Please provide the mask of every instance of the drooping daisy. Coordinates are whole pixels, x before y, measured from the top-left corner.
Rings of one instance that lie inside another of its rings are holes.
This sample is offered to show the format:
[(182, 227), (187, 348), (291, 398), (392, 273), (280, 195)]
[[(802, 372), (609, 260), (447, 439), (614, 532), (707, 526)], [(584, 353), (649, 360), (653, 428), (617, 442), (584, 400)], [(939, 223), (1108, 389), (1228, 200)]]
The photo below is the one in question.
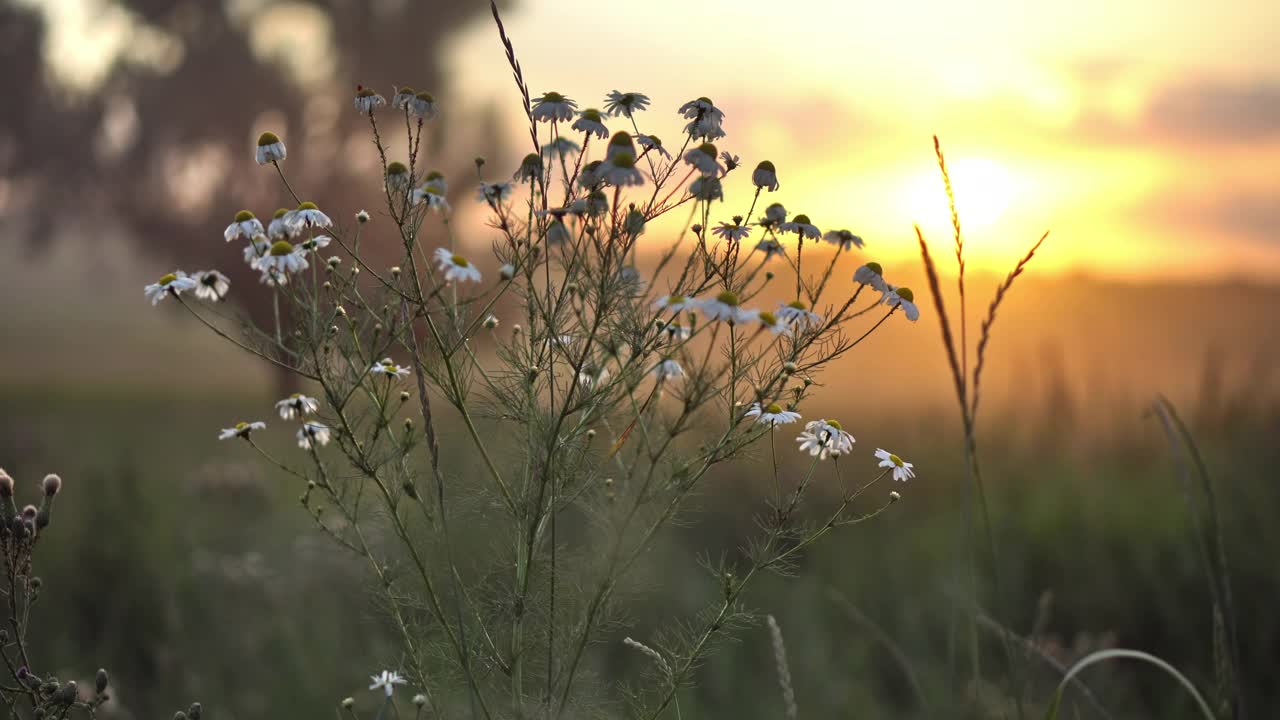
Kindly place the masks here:
[(263, 132), (258, 138), (255, 157), (258, 165), (265, 165), (286, 159), (286, 148), (284, 144), (276, 134), (271, 132)]
[(431, 93), (424, 91), (420, 91), (414, 95), (414, 98), (408, 103), (408, 107), (414, 115), (425, 120), (434, 119), (438, 113), (438, 107), (435, 98)]
[(512, 194), (512, 184), (505, 182), (499, 182), (495, 183), (481, 182), (478, 191), (479, 200), (493, 204), (498, 204), (506, 200)]
[(717, 149), (715, 145), (708, 142), (700, 145), (686, 152), (683, 159), (688, 164), (696, 168), (704, 175), (717, 175), (724, 172), (724, 167), (717, 161)]
[(227, 276), (216, 270), (209, 270), (195, 272), (191, 278), (195, 281), (194, 294), (199, 300), (218, 301), (223, 299), (229, 290), (230, 281)]
[(303, 424), (298, 430), (297, 435), (298, 447), (305, 449), (311, 449), (314, 445), (324, 446), (331, 440), (331, 430), (324, 424), (312, 421)]
[(606, 112), (615, 116), (623, 116), (631, 118), (635, 112), (645, 111), (650, 103), (649, 97), (641, 93), (629, 92), (623, 93), (613, 89), (606, 97), (604, 107)]
[(757, 318), (763, 327), (768, 329), (775, 335), (788, 335), (792, 334), (791, 328), (787, 323), (781, 322), (775, 314), (767, 311), (758, 312)]
[(832, 230), (824, 234), (823, 240), (827, 242), (838, 246), (843, 250), (847, 251), (853, 247), (862, 248), (865, 244), (863, 238), (846, 229)]
[(584, 189), (590, 190), (594, 189), (603, 182), (601, 175), (601, 168), (604, 161), (597, 160), (586, 163), (579, 172), (577, 180), (578, 184)]
[(670, 359), (665, 359), (655, 365), (652, 372), (659, 382), (666, 381), (664, 380), (682, 378), (685, 374), (683, 369), (677, 361)]
[(513, 180), (517, 182), (531, 182), (541, 177), (543, 170), (542, 156), (534, 153), (530, 153), (525, 156), (516, 172), (513, 175)]
[(391, 358), (385, 358), (379, 362), (372, 365), (369, 370), (370, 374), (383, 375), (391, 379), (408, 376), (412, 372), (409, 368), (397, 365)]
[(332, 222), (326, 214), (319, 210), (314, 202), (306, 201), (299, 204), (298, 208), (286, 214), (284, 218), (290, 234), (295, 235), (312, 228), (328, 228), (332, 226)]
[(144, 296), (151, 300), (153, 307), (170, 294), (178, 295), (187, 290), (196, 288), (196, 282), (180, 270), (161, 276), (157, 282), (144, 287)]
[(385, 177), (385, 183), (388, 190), (397, 193), (401, 193), (409, 187), (411, 179), (408, 167), (402, 163), (397, 161), (393, 161), (387, 165)]
[(878, 263), (874, 262), (870, 262), (856, 269), (853, 280), (863, 285), (869, 285), (875, 290), (883, 293), (887, 292), (888, 287), (883, 278), (883, 273), (882, 266)]
[(462, 256), (442, 247), (435, 250), (435, 257), (439, 270), (444, 273), (446, 282), (452, 282), (458, 280), (468, 280), (474, 282), (481, 282), (481, 273), (472, 263)]
[(718, 177), (710, 175), (703, 175), (692, 182), (689, 187), (689, 191), (691, 196), (697, 199), (709, 202), (715, 200), (723, 200), (723, 189), (721, 181)]
[(781, 244), (775, 239), (771, 238), (767, 238), (759, 241), (755, 246), (755, 250), (765, 253), (765, 259), (766, 261), (775, 256), (786, 256), (785, 250)]
[(417, 205), (425, 202), (430, 209), (446, 213), (449, 209), (449, 204), (445, 196), (446, 188), (443, 178), (437, 180), (429, 180), (420, 187), (413, 190), (410, 195), (411, 203)]
[(248, 439), (252, 431), (257, 430), (265, 429), (266, 424), (260, 421), (250, 422), (245, 422), (241, 421), (231, 428), (223, 428), (217, 439), (222, 440), (239, 437)]
[(654, 135), (647, 135), (641, 134), (636, 137), (636, 142), (647, 152), (653, 152), (659, 154), (665, 159), (670, 160), (672, 156), (663, 146), (661, 139)]
[(671, 294), (658, 299), (653, 304), (654, 309), (670, 311), (674, 313), (678, 313), (688, 309), (695, 309), (698, 305), (698, 301), (694, 298), (678, 294)]
[(753, 171), (752, 178), (753, 185), (759, 188), (766, 189), (771, 192), (778, 190), (779, 186), (775, 165), (770, 161), (766, 160), (760, 162), (755, 170)]
[(779, 203), (771, 203), (765, 210), (765, 215), (760, 219), (759, 224), (764, 227), (769, 228), (775, 228), (785, 222), (788, 213), (784, 206)]
[(572, 140), (564, 137), (557, 137), (551, 142), (542, 146), (542, 153), (550, 158), (566, 158), (581, 152), (581, 146)]
[(409, 109), (409, 105), (416, 94), (416, 90), (408, 85), (397, 89), (391, 101), (391, 106), (395, 109)]
[(636, 168), (635, 156), (624, 152), (618, 152), (610, 159), (604, 162), (600, 167), (598, 174), (601, 180), (616, 187), (635, 186), (643, 185), (644, 181), (643, 174)]
[(275, 406), (282, 419), (289, 420), (318, 411), (319, 403), (315, 398), (306, 396), (300, 393), (293, 393), (288, 397), (276, 402)]
[(373, 89), (361, 86), (357, 86), (357, 91), (353, 103), (355, 108), (362, 113), (367, 114), (371, 114), (376, 108), (386, 104), (385, 98), (378, 94)]
[(404, 685), (407, 681), (397, 672), (384, 670), (381, 674), (369, 676), (373, 682), (369, 687), (370, 691), (381, 688), (385, 690), (386, 696), (389, 697), (393, 695), (395, 685)]
[(822, 316), (808, 309), (803, 302), (797, 300), (790, 303), (779, 303), (779, 308), (777, 315), (781, 320), (791, 325), (802, 327), (816, 327), (822, 323)]
[(291, 235), (291, 230), (289, 225), (290, 211), (286, 208), (279, 208), (275, 212), (267, 227), (266, 236), (271, 240), (288, 239)]
[(272, 244), (265, 235), (257, 235), (243, 248), (243, 256), (246, 263), (251, 267), (257, 269), (257, 260), (267, 254)]
[(749, 236), (751, 230), (749, 225), (742, 225), (742, 216), (735, 216), (732, 223), (726, 222), (720, 222), (717, 227), (712, 229), (712, 233), (725, 239), (737, 242), (742, 240)]
[(632, 137), (629, 133), (619, 131), (612, 136), (606, 149), (606, 161), (613, 159), (616, 156), (622, 154), (629, 155), (634, 159), (637, 155)]
[(804, 214), (799, 214), (794, 216), (792, 221), (782, 222), (779, 227), (779, 232), (793, 232), (804, 238), (817, 239), (821, 237), (821, 233), (818, 228), (811, 223), (808, 216)]
[(799, 444), (799, 450), (824, 460), (830, 457), (836, 457), (851, 452), (855, 440), (850, 434), (843, 430), (839, 421), (822, 419), (807, 423), (804, 431), (796, 439)]
[(274, 270), (281, 274), (296, 273), (306, 269), (309, 265), (303, 254), (289, 242), (285, 240), (281, 240), (272, 244), (267, 254), (257, 259), (257, 269), (263, 271)]
[(265, 232), (263, 225), (250, 210), (241, 210), (235, 216), (234, 221), (224, 230), (224, 240), (228, 242), (239, 239), (249, 240), (254, 236)]
[(919, 308), (913, 303), (914, 295), (910, 289), (905, 287), (899, 288), (889, 285), (882, 299), (884, 304), (892, 308), (901, 308), (908, 320), (913, 322), (919, 320)]
[(773, 427), (784, 424), (788, 424), (798, 421), (802, 416), (797, 412), (784, 409), (781, 405), (774, 403), (763, 407), (760, 402), (755, 402), (745, 414), (746, 417), (755, 417), (758, 424), (764, 424)]
[(602, 116), (600, 112), (593, 108), (589, 108), (582, 111), (578, 119), (572, 124), (571, 128), (584, 133), (589, 136), (594, 135), (599, 139), (603, 139), (609, 137), (609, 131), (602, 121)]
[(558, 121), (566, 122), (572, 119), (577, 107), (576, 102), (556, 92), (547, 92), (533, 102), (532, 117), (535, 121), (546, 122)]
[(739, 323), (746, 322), (755, 318), (757, 312), (744, 309), (740, 307), (740, 300), (737, 294), (731, 291), (723, 291), (714, 298), (699, 301), (699, 306), (709, 319), (716, 320), (722, 320), (732, 323)]
[(330, 244), (332, 239), (328, 236), (324, 235), (318, 235), (302, 241), (295, 246), (296, 250), (300, 253), (304, 254), (308, 253), (315, 254), (321, 249), (326, 247)]
[(892, 480), (899, 481), (903, 482), (916, 476), (911, 462), (904, 462), (902, 458), (883, 449), (878, 448), (875, 453), (875, 457), (881, 460), (878, 466), (892, 469)]
[(708, 142), (712, 142), (725, 136), (722, 126), (724, 115), (722, 111), (715, 107), (711, 100), (705, 96), (681, 105), (678, 112), (691, 121), (685, 126), (685, 132), (693, 138), (701, 138)]

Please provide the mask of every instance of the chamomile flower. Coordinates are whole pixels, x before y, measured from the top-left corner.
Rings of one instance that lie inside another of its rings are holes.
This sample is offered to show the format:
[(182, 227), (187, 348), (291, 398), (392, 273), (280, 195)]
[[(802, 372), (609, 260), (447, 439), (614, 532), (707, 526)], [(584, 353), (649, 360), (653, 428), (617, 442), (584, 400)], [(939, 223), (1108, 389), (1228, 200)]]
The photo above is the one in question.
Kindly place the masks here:
[(367, 114), (371, 114), (378, 107), (384, 106), (386, 102), (385, 98), (369, 88), (357, 86), (357, 91), (353, 103), (355, 108), (362, 113)]
[(577, 107), (576, 102), (556, 92), (547, 92), (533, 102), (532, 117), (535, 121), (546, 122), (558, 121), (566, 122), (572, 119)]
[(887, 292), (888, 287), (883, 278), (883, 274), (882, 266), (878, 263), (874, 262), (870, 262), (856, 269), (853, 280), (863, 285), (869, 285), (875, 290), (883, 293)]
[(818, 228), (811, 223), (808, 216), (804, 214), (799, 214), (794, 216), (792, 221), (782, 222), (779, 227), (779, 232), (793, 232), (804, 238), (817, 239), (821, 237), (821, 233)]
[(765, 215), (760, 220), (760, 224), (765, 227), (776, 227), (785, 222), (788, 213), (784, 206), (779, 203), (771, 203), (765, 210)]
[(804, 431), (796, 439), (799, 444), (799, 450), (824, 460), (830, 457), (836, 457), (851, 452), (855, 439), (843, 429), (838, 421), (822, 419), (807, 423)]
[(711, 175), (703, 175), (692, 182), (689, 187), (689, 193), (693, 198), (709, 202), (715, 200), (723, 200), (723, 189), (721, 181), (718, 177)]
[(627, 216), (624, 220), (623, 227), (626, 233), (632, 237), (637, 237), (641, 235), (645, 232), (647, 221), (644, 212), (633, 206), (628, 211)]
[(909, 320), (913, 322), (919, 320), (919, 308), (913, 303), (914, 296), (912, 291), (908, 288), (888, 285), (882, 299), (884, 304), (892, 308), (900, 308)]
[[(275, 212), (266, 229), (266, 237), (273, 241), (281, 239), (288, 239), (291, 235), (291, 231), (289, 226), (290, 212), (287, 208), (279, 208)], [(254, 236), (255, 242), (259, 236)]]
[(589, 108), (582, 111), (578, 119), (572, 124), (571, 129), (579, 131), (589, 136), (593, 135), (600, 139), (604, 139), (609, 137), (609, 131), (602, 121), (602, 116), (600, 112), (593, 108)]
[(409, 187), (411, 181), (411, 177), (407, 166), (400, 162), (394, 161), (387, 165), (385, 177), (385, 184), (388, 190), (398, 193), (401, 193)]
[(411, 202), (416, 205), (426, 203), (429, 209), (445, 212), (449, 211), (449, 204), (445, 196), (446, 186), (443, 177), (437, 180), (428, 179), (422, 186), (413, 190), (410, 195)]
[(223, 299), (229, 290), (230, 281), (227, 276), (216, 270), (209, 270), (195, 272), (191, 278), (195, 281), (194, 294), (199, 300), (218, 301)]
[(258, 258), (256, 268), (264, 272), (274, 270), (281, 274), (296, 273), (306, 269), (309, 265), (303, 254), (289, 242), (285, 240), (279, 240), (272, 244), (266, 255)]
[(531, 182), (541, 177), (543, 170), (543, 166), (542, 157), (537, 154), (531, 153), (525, 156), (516, 172), (513, 175), (513, 180), (517, 182)]
[(235, 216), (234, 221), (224, 230), (224, 241), (229, 242), (239, 239), (249, 240), (254, 236), (265, 232), (263, 225), (250, 210), (241, 210)]
[(381, 674), (369, 676), (373, 682), (369, 687), (370, 691), (381, 688), (384, 689), (387, 697), (392, 697), (395, 685), (403, 685), (407, 682), (399, 673), (391, 671), (384, 670)]
[(589, 362), (583, 365), (578, 374), (578, 382), (584, 389), (589, 390), (594, 388), (605, 381), (609, 377), (609, 373), (607, 369), (602, 367), (597, 367)]
[(635, 112), (644, 111), (650, 103), (649, 97), (641, 93), (629, 92), (623, 93), (613, 89), (606, 97), (604, 108), (607, 113), (616, 116), (623, 116), (631, 118)]
[(478, 191), (478, 196), (481, 201), (493, 204), (498, 204), (506, 200), (512, 194), (512, 184), (505, 182), (499, 182), (495, 183), (481, 182)]
[(579, 172), (577, 180), (578, 184), (584, 189), (594, 189), (602, 183), (601, 171), (604, 161), (596, 160), (585, 164)]
[(234, 427), (222, 429), (218, 437), (219, 440), (223, 440), (238, 437), (247, 439), (250, 435), (252, 431), (257, 430), (265, 429), (266, 424), (260, 421), (250, 422), (246, 422), (240, 421)]
[(398, 88), (391, 101), (391, 106), (396, 109), (409, 109), (409, 105), (412, 101), (416, 93), (415, 89), (405, 85), (404, 87)]
[(615, 156), (623, 154), (631, 156), (634, 159), (637, 155), (632, 137), (629, 133), (619, 131), (611, 137), (607, 147), (605, 161), (612, 160)]
[(878, 448), (875, 452), (875, 457), (880, 460), (879, 467), (892, 469), (892, 479), (896, 481), (905, 481), (916, 476), (911, 462), (906, 462), (898, 456), (884, 449)]
[(243, 256), (246, 263), (251, 267), (256, 269), (258, 260), (267, 254), (272, 244), (265, 235), (256, 235), (252, 239), (243, 249)]
[(664, 310), (675, 313), (681, 312), (687, 309), (696, 309), (698, 306), (698, 301), (694, 298), (678, 294), (671, 294), (658, 299), (653, 304), (653, 308), (659, 310)]
[(724, 169), (717, 160), (717, 149), (715, 145), (708, 142), (700, 145), (686, 152), (683, 159), (688, 164), (696, 168), (704, 175), (717, 175), (723, 173)]
[(685, 374), (683, 369), (677, 361), (670, 359), (664, 359), (655, 365), (652, 372), (659, 382), (666, 381), (664, 380), (682, 378)]
[(298, 393), (293, 393), (288, 397), (276, 402), (275, 406), (281, 418), (287, 420), (317, 412), (319, 405), (317, 399)]
[(583, 202), (583, 210), (587, 215), (596, 216), (602, 215), (609, 211), (609, 199), (602, 190), (596, 189), (589, 193)]
[(693, 138), (702, 138), (709, 143), (725, 136), (722, 126), (724, 115), (722, 111), (715, 107), (711, 100), (705, 96), (681, 105), (678, 112), (691, 121), (685, 126), (685, 132)]
[(714, 298), (699, 301), (699, 306), (709, 319), (716, 320), (722, 320), (732, 323), (739, 323), (746, 322), (756, 317), (756, 312), (740, 308), (740, 300), (737, 294), (731, 291), (723, 291)]
[(765, 262), (775, 256), (779, 256), (786, 257), (786, 253), (784, 248), (776, 239), (770, 238), (766, 238), (759, 241), (755, 246), (755, 250), (765, 253)]
[(314, 202), (306, 201), (299, 204), (298, 208), (284, 215), (288, 230), (291, 235), (299, 234), (305, 230), (313, 228), (328, 228), (332, 226), (332, 222), (326, 214), (319, 210)]
[(646, 152), (653, 152), (660, 155), (666, 160), (670, 160), (673, 156), (663, 146), (661, 139), (654, 135), (647, 135), (641, 134), (636, 137), (636, 141)]
[(823, 240), (827, 242), (838, 246), (843, 250), (847, 251), (854, 247), (861, 248), (865, 245), (863, 238), (846, 229), (828, 231), (823, 236)]
[(311, 449), (315, 446), (324, 446), (331, 440), (331, 431), (329, 427), (319, 422), (310, 421), (303, 424), (299, 429), (297, 433), (297, 443), (300, 448), (307, 449)]
[(600, 166), (598, 174), (602, 181), (617, 187), (642, 185), (644, 181), (643, 175), (635, 165), (635, 156), (624, 152), (618, 152)]
[(727, 151), (722, 151), (719, 156), (725, 167), (725, 173), (731, 172), (741, 165), (741, 161), (738, 155), (732, 154)]
[(542, 154), (550, 158), (563, 159), (577, 154), (581, 152), (581, 146), (572, 140), (564, 137), (557, 137), (551, 142), (542, 146)]
[(413, 99), (408, 102), (408, 107), (414, 115), (425, 120), (434, 119), (438, 113), (438, 107), (434, 97), (430, 92), (420, 91), (414, 95)]
[(435, 250), (435, 258), (439, 269), (444, 275), (446, 282), (452, 282), (458, 280), (468, 280), (474, 282), (481, 282), (481, 273), (472, 263), (462, 256), (442, 247)]
[(516, 269), (514, 265), (510, 263), (504, 263), (499, 269), (499, 274), (502, 279), (506, 281), (510, 281), (515, 277)]
[(760, 162), (757, 166), (752, 175), (752, 182), (755, 187), (765, 189), (771, 192), (779, 190), (779, 185), (775, 165), (770, 161), (766, 160)]
[(658, 321), (662, 324), (659, 325), (661, 332), (667, 336), (668, 340), (675, 342), (680, 342), (689, 339), (692, 333), (691, 329), (682, 325), (677, 321), (673, 320), (668, 322)]
[(272, 287), (280, 287), (288, 284), (288, 276), (284, 273), (274, 268), (264, 268), (260, 277), (260, 283)]
[(717, 227), (712, 229), (712, 233), (721, 237), (735, 242), (740, 241), (749, 236), (751, 230), (749, 225), (742, 225), (742, 216), (735, 216), (732, 223), (726, 222), (720, 222)]
[(822, 323), (822, 316), (808, 309), (803, 302), (797, 300), (790, 303), (779, 303), (778, 318), (790, 325), (802, 327), (816, 327)]
[(437, 170), (431, 170), (423, 178), (423, 187), (430, 191), (442, 196), (446, 194), (448, 187), (447, 180), (443, 173)]
[(787, 323), (781, 322), (775, 314), (767, 311), (758, 312), (757, 318), (763, 327), (769, 330), (775, 335), (792, 335), (792, 329)]
[(176, 271), (160, 277), (158, 282), (144, 286), (144, 296), (151, 300), (153, 307), (171, 293), (176, 296), (187, 290), (196, 288), (196, 282), (181, 271)]
[(286, 159), (286, 148), (284, 144), (276, 134), (271, 132), (263, 132), (258, 138), (255, 157), (258, 165), (266, 165)]
[(757, 423), (775, 427), (779, 425), (788, 424), (798, 421), (802, 417), (799, 413), (785, 409), (780, 405), (775, 403), (764, 406), (757, 402), (745, 413), (745, 417), (755, 417)]
[(410, 375), (411, 371), (409, 368), (397, 365), (391, 358), (385, 358), (379, 362), (372, 365), (369, 370), (370, 374), (383, 375), (391, 379), (396, 379)]
[(332, 239), (328, 236), (324, 235), (318, 235), (299, 242), (295, 247), (296, 251), (304, 255), (308, 253), (315, 254), (330, 244)]

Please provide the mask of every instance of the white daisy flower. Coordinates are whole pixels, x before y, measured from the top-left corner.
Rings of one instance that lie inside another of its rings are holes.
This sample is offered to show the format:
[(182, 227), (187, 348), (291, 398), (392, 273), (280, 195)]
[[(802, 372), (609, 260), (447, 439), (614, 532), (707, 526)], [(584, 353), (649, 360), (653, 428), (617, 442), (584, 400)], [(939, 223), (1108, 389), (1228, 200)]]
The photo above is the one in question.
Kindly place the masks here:
[(904, 462), (902, 458), (883, 449), (878, 448), (875, 452), (875, 457), (881, 460), (878, 466), (892, 469), (892, 479), (896, 481), (905, 481), (916, 476), (913, 468), (913, 464), (909, 462)]
[(724, 222), (720, 222), (717, 227), (712, 230), (712, 233), (725, 239), (737, 242), (742, 240), (750, 235), (751, 230), (749, 225), (742, 225), (742, 216), (735, 216), (732, 223)]
[(856, 269), (853, 280), (863, 285), (869, 285), (875, 290), (886, 294), (889, 288), (882, 275), (882, 266), (878, 263), (874, 262), (870, 262)]
[(888, 285), (882, 299), (883, 303), (892, 308), (901, 308), (908, 320), (913, 322), (919, 320), (919, 308), (913, 303), (914, 296), (912, 291), (906, 287), (899, 288), (892, 285)]
[(458, 280), (468, 280), (474, 282), (481, 282), (481, 275), (478, 269), (464, 257), (442, 247), (435, 250), (435, 257), (439, 270), (444, 273), (446, 282), (452, 282)]
[(647, 152), (653, 152), (661, 155), (664, 159), (669, 160), (672, 158), (671, 154), (664, 148), (661, 139), (654, 135), (646, 135), (642, 134), (635, 138), (636, 142)]
[(670, 295), (660, 298), (653, 303), (653, 308), (659, 310), (664, 310), (676, 313), (682, 312), (687, 309), (691, 310), (698, 308), (698, 301), (694, 298), (676, 294), (670, 294)]
[(677, 361), (670, 359), (665, 359), (657, 364), (653, 369), (652, 372), (659, 382), (669, 379), (675, 379), (682, 378), (685, 374), (683, 369)]
[(370, 88), (357, 86), (357, 92), (354, 98), (354, 107), (363, 114), (371, 114), (378, 107), (384, 106), (386, 102), (385, 98), (378, 94)]
[(478, 191), (478, 196), (481, 201), (493, 204), (499, 204), (507, 199), (512, 194), (512, 187), (511, 183), (503, 182), (491, 183), (485, 182), (481, 182)]
[(765, 227), (776, 227), (785, 222), (788, 213), (783, 205), (779, 203), (772, 203), (766, 208), (764, 217), (760, 218), (760, 224)]
[(839, 246), (843, 250), (849, 250), (853, 247), (862, 248), (866, 242), (859, 236), (846, 229), (828, 231), (823, 237), (823, 241)]
[(445, 181), (441, 178), (437, 180), (429, 180), (422, 186), (413, 190), (410, 195), (410, 200), (414, 205), (426, 203), (429, 209), (444, 212), (449, 211), (449, 204), (445, 196), (446, 188)]
[(711, 100), (705, 96), (681, 105), (678, 111), (683, 117), (691, 119), (684, 131), (694, 138), (701, 137), (705, 140), (710, 142), (725, 136), (721, 126), (724, 118), (723, 112), (714, 106)]
[(393, 161), (387, 165), (384, 182), (388, 190), (397, 193), (403, 193), (409, 186), (412, 179), (407, 166), (401, 162)]
[(435, 98), (431, 93), (425, 91), (421, 91), (414, 95), (413, 99), (409, 104), (409, 108), (414, 115), (425, 120), (434, 119), (438, 113), (438, 107)]
[(285, 208), (279, 208), (275, 212), (266, 229), (266, 237), (273, 241), (281, 239), (287, 239), (293, 235), (289, 225), (290, 211)]
[(410, 375), (411, 371), (409, 368), (397, 365), (391, 358), (385, 358), (370, 367), (369, 372), (376, 375), (380, 374), (392, 379), (396, 379)]
[(659, 326), (662, 332), (667, 335), (668, 339), (673, 342), (680, 342), (689, 339), (692, 333), (692, 329), (682, 326), (678, 321), (665, 322), (659, 321), (661, 323)]
[(724, 172), (724, 167), (717, 161), (717, 149), (715, 145), (708, 142), (700, 145), (688, 151), (683, 158), (686, 163), (696, 168), (704, 175), (717, 175)]
[(153, 307), (171, 293), (176, 296), (187, 290), (196, 288), (196, 282), (180, 270), (161, 276), (157, 282), (144, 287), (144, 296), (151, 300)]
[(597, 368), (593, 365), (589, 363), (582, 366), (578, 374), (578, 382), (584, 389), (589, 390), (604, 382), (609, 376), (609, 372), (605, 367)]
[(752, 177), (753, 184), (758, 188), (766, 189), (771, 192), (779, 190), (775, 165), (770, 161), (766, 160), (759, 163), (753, 172)]
[(195, 281), (194, 294), (199, 300), (218, 301), (223, 299), (229, 290), (230, 281), (227, 276), (216, 270), (209, 270), (195, 272), (191, 278)]
[(609, 131), (602, 121), (602, 116), (600, 112), (593, 108), (589, 108), (582, 111), (578, 119), (572, 124), (571, 129), (579, 131), (589, 136), (593, 135), (600, 139), (604, 139), (609, 137)]
[(257, 235), (265, 232), (263, 225), (251, 211), (243, 210), (236, 213), (234, 221), (224, 230), (224, 240), (228, 242), (239, 239), (248, 240)]
[(618, 155), (628, 155), (634, 159), (637, 155), (631, 135), (625, 132), (619, 131), (612, 136), (607, 147), (605, 161), (611, 160)]
[(785, 250), (781, 244), (775, 239), (771, 238), (767, 238), (759, 241), (754, 248), (758, 251), (764, 252), (766, 261), (775, 256), (786, 256)]
[(713, 103), (709, 98), (704, 96), (688, 102), (681, 106), (677, 111), (684, 117), (690, 119), (695, 119), (709, 115), (723, 119), (723, 114)]
[(703, 175), (692, 182), (689, 187), (689, 191), (691, 196), (697, 199), (709, 202), (715, 200), (723, 200), (723, 190), (721, 182), (718, 177), (710, 175)]
[(792, 335), (791, 327), (786, 323), (779, 321), (778, 317), (773, 313), (766, 311), (758, 313), (757, 318), (763, 327), (769, 330), (775, 335)]
[(266, 255), (257, 259), (256, 269), (266, 272), (270, 270), (276, 271), (281, 274), (297, 273), (308, 268), (309, 264), (301, 252), (287, 240), (281, 240), (272, 244)]
[(373, 682), (369, 687), (370, 690), (383, 688), (388, 698), (393, 695), (395, 685), (404, 685), (407, 681), (396, 672), (384, 670), (381, 674), (369, 676)]
[(329, 236), (323, 235), (313, 237), (309, 238), (297, 244), (295, 249), (301, 254), (311, 253), (316, 254), (321, 249), (326, 247), (330, 244), (332, 239)]
[(807, 215), (803, 214), (798, 214), (790, 221), (782, 222), (779, 227), (779, 232), (794, 232), (801, 237), (806, 238), (817, 239), (821, 237), (821, 233), (818, 228), (811, 223)]
[(317, 412), (319, 404), (315, 398), (306, 396), (300, 393), (293, 393), (288, 397), (276, 402), (275, 406), (282, 419), (289, 420), (309, 414)]
[(632, 117), (633, 113), (646, 110), (650, 102), (649, 96), (639, 93), (631, 92), (623, 93), (613, 89), (606, 97), (604, 108), (607, 113), (616, 116)]
[(756, 401), (746, 413), (745, 417), (755, 417), (758, 424), (764, 424), (773, 427), (784, 424), (788, 424), (798, 421), (802, 417), (799, 413), (784, 409), (781, 405), (774, 403), (764, 407)]
[(251, 431), (265, 429), (266, 424), (260, 421), (250, 422), (242, 422), (237, 423), (234, 427), (223, 429), (218, 437), (219, 441), (236, 437), (249, 438)]
[(307, 201), (302, 203), (294, 210), (289, 212), (283, 217), (290, 235), (295, 235), (311, 228), (328, 228), (332, 226), (332, 222), (326, 214), (319, 210), (314, 202)]
[(423, 187), (442, 196), (446, 194), (448, 186), (446, 178), (443, 173), (437, 170), (431, 170), (423, 178)]
[(807, 423), (804, 431), (796, 439), (799, 444), (799, 450), (824, 460), (830, 457), (836, 457), (851, 452), (855, 439), (848, 433), (844, 431), (838, 421), (822, 419)]
[(513, 175), (513, 180), (517, 182), (531, 182), (540, 178), (543, 172), (543, 164), (541, 155), (530, 153), (525, 156), (516, 172)]
[(258, 138), (255, 157), (258, 165), (265, 165), (286, 159), (286, 148), (284, 144), (276, 134), (271, 132), (263, 132)]
[(298, 430), (297, 435), (298, 447), (305, 449), (311, 449), (314, 445), (324, 446), (331, 440), (331, 430), (324, 424), (312, 421), (303, 424)]
[(708, 116), (697, 120), (693, 120), (686, 124), (684, 131), (693, 139), (701, 139), (707, 142), (712, 142), (724, 138), (726, 134), (722, 127), (721, 122), (712, 117)]
[(262, 270), (259, 283), (273, 287), (280, 287), (288, 284), (288, 276), (284, 273), (274, 268), (267, 268)]
[(409, 106), (416, 94), (416, 90), (408, 85), (397, 89), (391, 100), (391, 106), (395, 109), (409, 109)]
[(714, 299), (706, 299), (699, 301), (699, 306), (709, 319), (716, 320), (722, 320), (732, 323), (741, 323), (749, 321), (756, 317), (756, 311), (745, 310), (740, 307), (740, 300), (736, 293), (729, 291), (720, 292)]
[(822, 316), (808, 309), (803, 302), (797, 300), (787, 304), (779, 303), (778, 318), (791, 325), (803, 327), (815, 327), (821, 325), (823, 319)]
[(576, 102), (556, 92), (547, 92), (533, 102), (532, 117), (535, 121), (548, 122), (555, 121), (566, 122), (572, 119), (577, 107)]
[(619, 152), (602, 164), (597, 172), (601, 180), (616, 187), (635, 186), (643, 185), (644, 177), (635, 165), (635, 156), (624, 152)]
[(581, 152), (581, 146), (572, 140), (564, 137), (557, 137), (551, 142), (542, 146), (542, 153), (547, 156), (559, 159), (568, 157)]

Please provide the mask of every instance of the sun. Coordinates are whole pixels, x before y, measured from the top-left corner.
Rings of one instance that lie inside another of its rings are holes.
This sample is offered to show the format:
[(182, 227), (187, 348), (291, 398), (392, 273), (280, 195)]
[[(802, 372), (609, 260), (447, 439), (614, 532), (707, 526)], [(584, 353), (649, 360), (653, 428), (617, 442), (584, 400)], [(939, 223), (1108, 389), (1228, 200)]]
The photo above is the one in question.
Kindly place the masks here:
[[(1018, 180), (1008, 168), (998, 162), (984, 158), (949, 158), (948, 168), (962, 225), (970, 229), (983, 229), (996, 223), (1015, 199), (1018, 188)], [(904, 183), (901, 195), (902, 209), (923, 226), (934, 229), (950, 225), (950, 214), (941, 175), (935, 168), (912, 176)]]

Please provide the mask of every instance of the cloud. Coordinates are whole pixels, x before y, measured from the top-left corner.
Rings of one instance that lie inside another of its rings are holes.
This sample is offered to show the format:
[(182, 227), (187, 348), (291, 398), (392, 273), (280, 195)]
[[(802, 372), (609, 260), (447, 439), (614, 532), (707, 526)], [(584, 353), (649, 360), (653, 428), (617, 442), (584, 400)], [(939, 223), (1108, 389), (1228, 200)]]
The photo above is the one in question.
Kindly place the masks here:
[(1240, 143), (1280, 139), (1280, 83), (1229, 84), (1213, 81), (1194, 81), (1164, 88), (1154, 96), (1147, 106), (1144, 115), (1145, 126), (1151, 131), (1178, 140)]
[(1135, 209), (1135, 216), (1148, 223), (1154, 220), (1169, 228), (1190, 229), (1213, 236), (1233, 238), (1256, 244), (1280, 245), (1280, 192), (1249, 188), (1230, 191), (1213, 197), (1203, 197), (1187, 194), (1161, 194), (1150, 198)]

